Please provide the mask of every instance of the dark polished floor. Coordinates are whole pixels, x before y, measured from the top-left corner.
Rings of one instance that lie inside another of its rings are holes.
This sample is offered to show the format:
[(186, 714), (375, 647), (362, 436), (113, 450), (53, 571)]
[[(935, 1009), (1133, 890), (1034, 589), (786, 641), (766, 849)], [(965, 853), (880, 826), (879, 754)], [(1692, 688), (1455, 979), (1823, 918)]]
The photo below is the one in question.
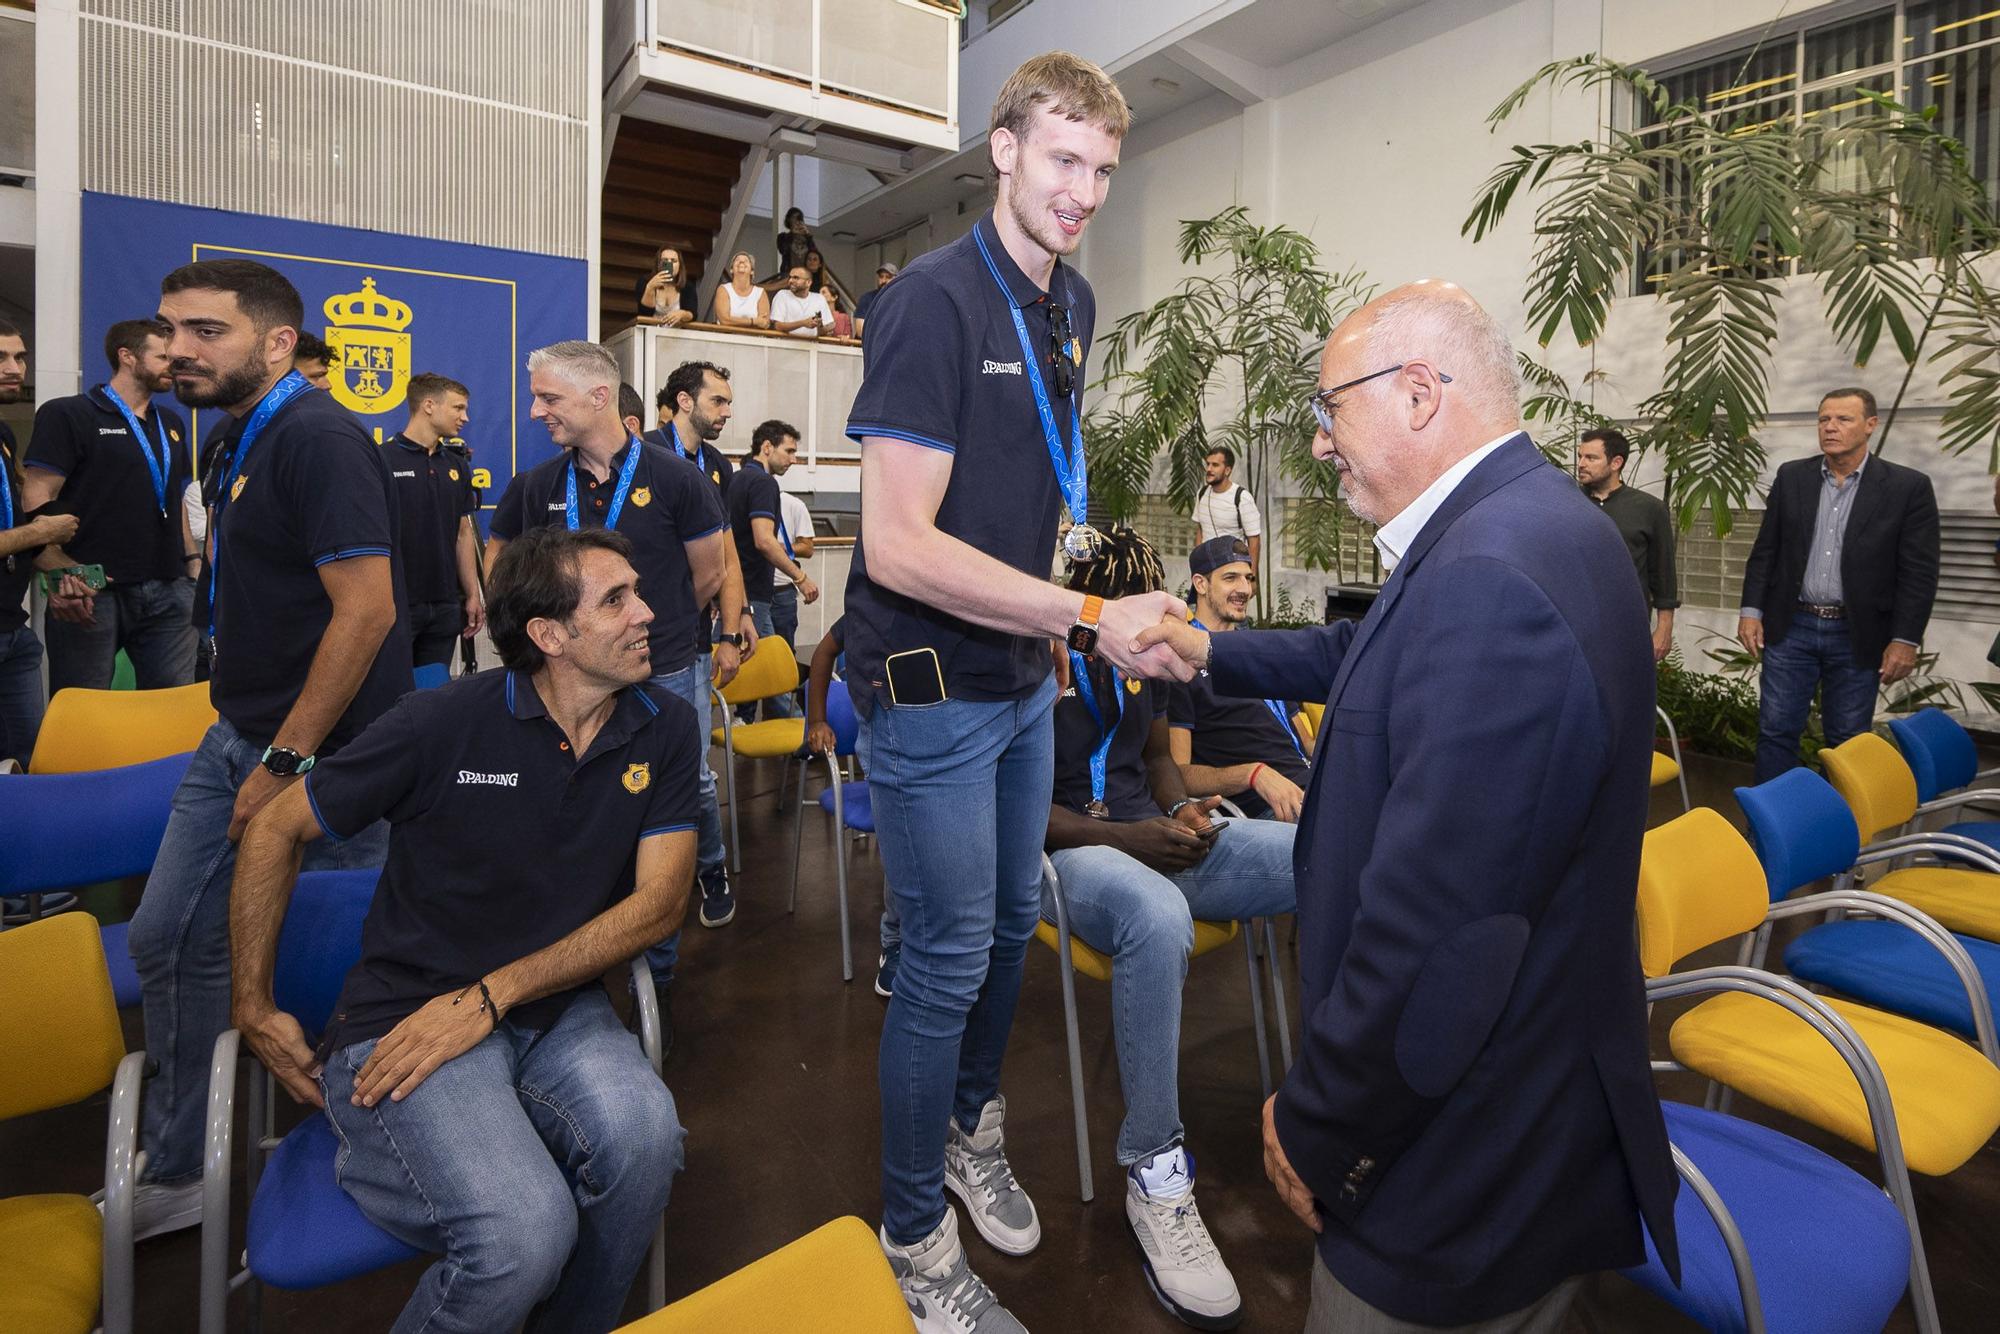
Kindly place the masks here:
[[(742, 813), (745, 856), (737, 921), (719, 932), (690, 928), (674, 1008), (678, 1036), (666, 1073), (690, 1133), (687, 1165), (667, 1216), (669, 1296), (682, 1296), (838, 1214), (877, 1215), (875, 1053), (883, 1004), (871, 991), (881, 868), (865, 842), (852, 863), (856, 980), (841, 984), (830, 846), (822, 819), (809, 822), (798, 914), (783, 910), (792, 830), (774, 810), (775, 765), (753, 769)], [(1078, 1202), (1058, 975), (1051, 952), (1034, 944), (1005, 1078), (1011, 1160), (1041, 1212), (1046, 1237), (1036, 1256), (1009, 1260), (967, 1234), (977, 1268), (1030, 1328), (1040, 1331), (1163, 1331), (1181, 1328), (1154, 1304), (1140, 1275), (1113, 1153), (1120, 1107), (1106, 988), (1078, 979), (1097, 1201)], [(1183, 1004), (1182, 1114), (1198, 1165), (1201, 1209), (1244, 1291), (1247, 1329), (1298, 1330), (1305, 1314), (1310, 1241), (1263, 1181), (1257, 1130), (1260, 1099), (1242, 954), (1232, 947), (1194, 962)], [(1915, 1183), (1946, 1330), (1994, 1329), (2000, 1282), (2000, 1164), (1991, 1145), (1951, 1178)], [(0, 1125), (0, 1179), (6, 1191), (90, 1190), (100, 1184), (104, 1104), (104, 1100)], [(273, 1331), (355, 1331), (387, 1328), (424, 1263), (420, 1261), (327, 1291), (267, 1294), (264, 1312)], [(198, 1238), (193, 1230), (140, 1246), (140, 1330), (181, 1332), (195, 1327)], [(1570, 1328), (1643, 1334), (1692, 1326), (1618, 1278), (1604, 1275), (1588, 1286)], [(1872, 1159), (1784, 1117), (1738, 1103), (1738, 1110), (1795, 1133), (1873, 1176)], [(1745, 774), (1695, 762), (1696, 800), (1736, 814), (1727, 788)], [(114, 914), (135, 900), (102, 891), (92, 906)], [(1699, 1099), (1700, 1085), (1684, 1079), (1666, 1085), (1668, 1096)], [(1655, 1015), (1656, 1054), (1672, 1014)], [(141, 1043), (137, 1011), (128, 1013), (128, 1039)], [(231, 1318), (240, 1329), (245, 1298), (237, 1296)], [(1913, 1329), (1905, 1308), (1889, 1328)], [(1296, 1005), (1295, 971), (1288, 965), (1288, 994)], [(1656, 801), (1657, 819), (1679, 807)]]

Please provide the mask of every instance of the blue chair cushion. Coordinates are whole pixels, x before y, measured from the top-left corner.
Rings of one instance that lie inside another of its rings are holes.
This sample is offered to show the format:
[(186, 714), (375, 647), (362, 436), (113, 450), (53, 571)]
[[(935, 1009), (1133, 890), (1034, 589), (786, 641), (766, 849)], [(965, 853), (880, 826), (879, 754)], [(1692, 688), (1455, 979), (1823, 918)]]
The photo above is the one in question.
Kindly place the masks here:
[(1932, 707), (1888, 723), (1890, 731), (1916, 779), (1920, 803), (1971, 784), (1978, 768), (1976, 747), (1969, 733), (1942, 710)]
[(117, 1005), (121, 1008), (139, 1004), (141, 999), (140, 982), (128, 946), (129, 921), (101, 927), (103, 947)]
[(413, 674), (414, 688), (418, 690), (433, 689), (447, 684), (450, 679), (449, 663), (429, 663), (414, 667)]
[(0, 826), (9, 836), (0, 840), (0, 884), (10, 896), (89, 885), (149, 873), (163, 837), (175, 792), (193, 757), (190, 752), (130, 766), (71, 774), (19, 774), (0, 777)]
[(1860, 835), (1852, 811), (1831, 784), (1809, 769), (1796, 768), (1756, 786), (1735, 788), (1735, 795), (1748, 820), (1750, 840), (1766, 872), (1768, 892), (1774, 903), (1803, 885), (1847, 871), (1860, 853)]
[[(1770, 1334), (1879, 1334), (1902, 1296), (1909, 1274), (1909, 1237), (1898, 1209), (1878, 1187), (1821, 1152), (1768, 1128), (1687, 1104), (1662, 1103), (1670, 1138), (1715, 1187), (1744, 1237)], [(1720, 1232), (1693, 1189), (1683, 1182), (1674, 1208), (1684, 1282), (1677, 1288), (1668, 1276), (1648, 1235), (1646, 1265), (1624, 1271), (1625, 1276), (1714, 1331), (1741, 1331), (1746, 1328), (1734, 1269)]]
[[(1971, 839), (2000, 851), (2000, 821), (1964, 821), (1947, 826), (1941, 832), (1952, 834)], [(1939, 853), (1941, 860), (1962, 864), (1969, 864), (1968, 859), (1954, 856), (1948, 853)]]
[[(867, 781), (855, 781), (842, 784), (842, 810), (846, 827), (857, 831), (872, 833), (876, 829), (872, 812), (872, 798)], [(824, 811), (831, 815), (834, 808), (832, 790), (828, 788), (819, 794), (818, 801)]]
[[(1939, 952), (1909, 928), (1892, 921), (1845, 921), (1816, 926), (1793, 941), (1784, 954), (1785, 967), (1792, 975), (1897, 1014), (1950, 1030), (1969, 1039), (1976, 1038), (1970, 1001), (1957, 975)], [(1986, 983), (1989, 1007), (2000, 993), (2000, 945), (1956, 934)]]
[(313, 1115), (290, 1132), (271, 1155), (250, 1206), (247, 1224), (247, 1258), (250, 1271), (262, 1282), (283, 1289), (310, 1289), (351, 1279), (423, 1254), (373, 1225), (335, 1180), (334, 1163), (338, 1143), (323, 1114)]

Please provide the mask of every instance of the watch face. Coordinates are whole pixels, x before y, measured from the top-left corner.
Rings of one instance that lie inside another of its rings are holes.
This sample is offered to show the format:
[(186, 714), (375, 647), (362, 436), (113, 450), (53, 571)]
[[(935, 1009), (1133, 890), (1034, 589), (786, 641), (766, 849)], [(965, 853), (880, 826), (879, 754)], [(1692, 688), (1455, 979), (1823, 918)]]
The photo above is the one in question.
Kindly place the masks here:
[(1071, 626), (1067, 639), (1068, 648), (1088, 656), (1093, 653), (1098, 639), (1098, 631), (1093, 627), (1079, 624)]
[(263, 766), (270, 772), (277, 776), (290, 776), (297, 772), (303, 759), (297, 753), (289, 750), (275, 748), (268, 751), (262, 760)]

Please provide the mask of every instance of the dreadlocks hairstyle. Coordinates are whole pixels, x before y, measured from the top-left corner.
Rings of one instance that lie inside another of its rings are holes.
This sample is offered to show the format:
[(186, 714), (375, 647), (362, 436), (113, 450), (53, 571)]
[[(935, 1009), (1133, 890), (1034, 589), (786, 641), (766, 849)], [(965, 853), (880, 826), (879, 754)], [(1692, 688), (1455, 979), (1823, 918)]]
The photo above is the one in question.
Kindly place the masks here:
[(1071, 565), (1068, 586), (1072, 591), (1112, 599), (1160, 590), (1165, 584), (1164, 568), (1156, 550), (1142, 537), (1129, 527), (1115, 526), (1102, 535), (1099, 552), (1092, 560)]

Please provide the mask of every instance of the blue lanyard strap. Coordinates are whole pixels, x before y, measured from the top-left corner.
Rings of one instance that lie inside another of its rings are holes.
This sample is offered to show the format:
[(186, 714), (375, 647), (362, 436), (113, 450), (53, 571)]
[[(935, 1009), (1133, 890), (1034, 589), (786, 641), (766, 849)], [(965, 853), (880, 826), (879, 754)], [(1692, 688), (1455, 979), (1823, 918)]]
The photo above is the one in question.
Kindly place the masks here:
[(132, 408), (125, 402), (112, 385), (107, 382), (103, 387), (106, 396), (122, 415), (147, 464), (162, 517), (167, 514), (167, 488), (171, 462), (171, 447), (164, 418), (158, 409), (154, 409), (158, 448), (157, 457), (148, 442), (143, 423)]
[[(1287, 711), (1281, 701), (1264, 698), (1263, 703), (1276, 719), (1302, 761), (1306, 760), (1303, 747), (1290, 721)], [(1198, 618), (1190, 617), (1190, 624), (1195, 628), (1207, 631), (1208, 629)]]
[(701, 466), (699, 445), (692, 453), (686, 450), (672, 421), (668, 420), (664, 424), (664, 428), (675, 452), (685, 459), (699, 468)]
[[(628, 441), (628, 457), (621, 470), (613, 499), (603, 525), (606, 529), (615, 530), (630, 490), (641, 451), (640, 443), (636, 437)], [(576, 463), (576, 456), (573, 450), (567, 466), (566, 491), (566, 523), (569, 530), (576, 531), (580, 526)]]
[(1024, 370), (1029, 380), (1055, 473), (1073, 523), (1085, 524), (1088, 505), (1088, 480), (1080, 427), (1081, 420), (1080, 399), (1083, 367), (1078, 365), (1071, 397), (1071, 441), (1066, 451), (1060, 436), (1042, 373), (1023, 317), (980, 232), (975, 227), (973, 235), (978, 248), (1007, 305), (1023, 354)]
[(15, 526), (15, 507), (12, 493), (11, 472), (11, 458), (6, 451), (0, 449), (0, 530), (10, 529)]
[(214, 519), (211, 528), (213, 543), (211, 566), (209, 634), (214, 639), (218, 619), (219, 597), (219, 571), (222, 560), (222, 520), (236, 480), (260, 433), (281, 408), (293, 398), (312, 387), (298, 370), (292, 370), (277, 382), (252, 411), (230, 453), (216, 498)]
[(1073, 679), (1079, 697), (1090, 713), (1099, 730), (1100, 740), (1089, 759), (1089, 767), (1093, 802), (1102, 803), (1105, 796), (1108, 754), (1123, 717), (1122, 681), (1115, 667), (1110, 668), (1113, 702), (1118, 706), (1108, 727), (1096, 699), (1089, 672), (1089, 661), (1080, 653), (1070, 649)]

